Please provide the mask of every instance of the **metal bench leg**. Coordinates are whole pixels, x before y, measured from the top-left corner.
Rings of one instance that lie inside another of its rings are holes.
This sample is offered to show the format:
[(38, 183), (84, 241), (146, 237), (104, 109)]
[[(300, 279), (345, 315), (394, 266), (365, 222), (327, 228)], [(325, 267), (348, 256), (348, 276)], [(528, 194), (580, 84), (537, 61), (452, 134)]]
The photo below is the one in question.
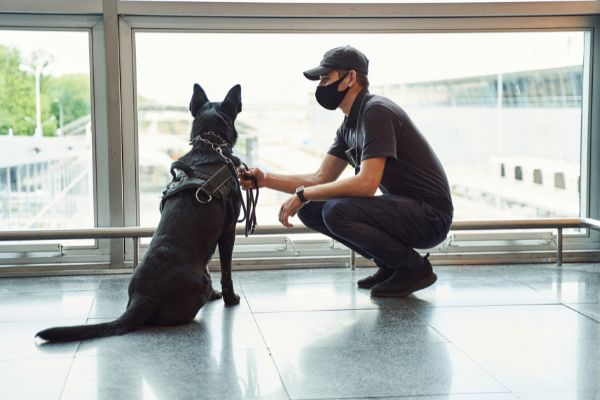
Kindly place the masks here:
[(139, 237), (133, 237), (133, 269), (135, 269), (136, 268), (138, 264), (139, 252)]
[(558, 226), (557, 231), (558, 229), (557, 246), (557, 257), (556, 255), (557, 266), (562, 266), (562, 261), (563, 241), (563, 228)]

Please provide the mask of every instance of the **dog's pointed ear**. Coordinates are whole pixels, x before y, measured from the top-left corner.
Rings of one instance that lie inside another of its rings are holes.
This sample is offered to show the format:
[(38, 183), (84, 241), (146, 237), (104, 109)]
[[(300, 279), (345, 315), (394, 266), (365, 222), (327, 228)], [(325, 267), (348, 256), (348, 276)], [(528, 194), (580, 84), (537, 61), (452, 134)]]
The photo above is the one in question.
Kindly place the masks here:
[(241, 92), (241, 87), (238, 83), (230, 89), (225, 98), (221, 104), (222, 109), (230, 115), (234, 120), (238, 113), (242, 111)]
[(189, 109), (193, 117), (195, 117), (198, 111), (203, 105), (209, 101), (204, 90), (195, 82), (193, 89), (193, 94), (192, 98), (190, 102)]

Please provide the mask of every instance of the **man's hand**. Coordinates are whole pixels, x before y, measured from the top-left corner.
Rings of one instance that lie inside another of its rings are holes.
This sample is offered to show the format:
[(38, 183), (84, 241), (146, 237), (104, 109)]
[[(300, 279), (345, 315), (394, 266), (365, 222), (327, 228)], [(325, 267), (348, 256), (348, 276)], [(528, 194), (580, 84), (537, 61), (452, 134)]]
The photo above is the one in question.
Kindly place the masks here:
[(240, 184), (244, 190), (253, 189), (253, 183), (250, 176), (255, 176), (259, 187), (264, 187), (266, 179), (267, 173), (258, 168), (242, 169), (238, 169), (238, 177), (240, 181)]
[(303, 205), (299, 198), (295, 194), (282, 204), (279, 213), (279, 222), (287, 228), (292, 228), (293, 226), (289, 221), (289, 217), (295, 216), (298, 211)]

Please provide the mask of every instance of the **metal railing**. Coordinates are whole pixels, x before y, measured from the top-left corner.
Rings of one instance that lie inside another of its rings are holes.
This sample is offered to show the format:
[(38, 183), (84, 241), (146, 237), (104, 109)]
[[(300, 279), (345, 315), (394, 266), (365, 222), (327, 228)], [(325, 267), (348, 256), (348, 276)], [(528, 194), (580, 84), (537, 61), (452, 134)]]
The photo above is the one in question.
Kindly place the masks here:
[[(0, 241), (56, 240), (63, 239), (122, 239), (129, 238), (133, 239), (133, 266), (137, 266), (139, 259), (139, 239), (153, 236), (155, 229), (138, 227), (111, 227), (109, 228), (69, 229), (51, 230), (40, 230), (0, 231)], [(517, 220), (477, 221), (454, 221), (451, 227), (451, 231), (464, 230), (493, 230), (516, 229), (557, 229), (557, 238), (556, 261), (557, 265), (562, 265), (563, 245), (563, 229), (570, 228), (588, 228), (600, 231), (600, 220), (585, 218), (573, 218), (571, 219), (539, 219)], [(257, 228), (254, 234), (259, 235), (290, 233), (309, 233), (314, 232), (305, 226), (298, 226), (292, 229), (287, 229), (278, 225), (270, 225)], [(350, 265), (355, 268), (356, 259), (354, 252), (350, 252)], [(237, 227), (236, 234), (243, 235), (244, 231), (243, 227)]]

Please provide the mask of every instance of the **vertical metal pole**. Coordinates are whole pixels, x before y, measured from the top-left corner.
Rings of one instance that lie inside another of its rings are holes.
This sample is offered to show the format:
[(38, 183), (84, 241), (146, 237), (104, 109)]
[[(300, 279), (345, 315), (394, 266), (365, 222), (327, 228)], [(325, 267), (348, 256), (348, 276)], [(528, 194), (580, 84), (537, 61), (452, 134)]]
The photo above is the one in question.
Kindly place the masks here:
[(133, 269), (135, 269), (136, 268), (138, 264), (139, 254), (139, 237), (133, 237)]
[(351, 250), (350, 257), (350, 262), (351, 270), (355, 270), (356, 268), (356, 254), (354, 250)]
[(556, 257), (558, 266), (562, 266), (562, 261), (563, 241), (563, 229), (562, 227), (558, 227), (557, 250), (557, 255)]

